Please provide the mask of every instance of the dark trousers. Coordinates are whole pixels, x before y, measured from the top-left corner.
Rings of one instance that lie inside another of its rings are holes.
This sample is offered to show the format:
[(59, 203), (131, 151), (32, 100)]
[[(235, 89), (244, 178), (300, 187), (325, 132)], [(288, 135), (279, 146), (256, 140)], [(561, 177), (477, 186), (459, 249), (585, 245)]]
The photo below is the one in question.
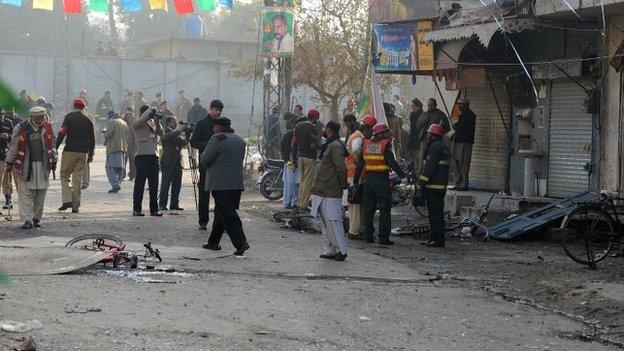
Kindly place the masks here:
[(210, 192), (205, 190), (206, 188), (206, 171), (202, 169), (198, 169), (200, 174), (198, 188), (198, 205), (199, 225), (207, 225), (209, 221)]
[(207, 243), (213, 245), (218, 245), (224, 233), (226, 231), (233, 245), (238, 251), (247, 241), (237, 209), (239, 208), (242, 190), (224, 190), (216, 191), (212, 190), (212, 195), (215, 201), (215, 205), (213, 225), (211, 234)]
[(424, 191), (424, 195), (426, 202), (428, 212), (428, 216), (431, 229), (431, 239), (436, 240), (434, 241), (445, 243), (444, 228), (444, 205), (445, 191), (439, 191), (427, 190), (425, 187)]
[(173, 208), (179, 207), (179, 196), (181, 187), (182, 177), (182, 169), (181, 165), (177, 164), (172, 166), (161, 166), (162, 179), (159, 200), (159, 207), (166, 207), (168, 201), (169, 191), (171, 188), (171, 194), (170, 207)]
[(135, 158), (136, 171), (137, 173), (134, 185), (133, 202), (133, 212), (142, 212), (142, 203), (144, 192), (145, 182), (148, 180), (150, 204), (150, 213), (158, 212), (158, 205), (157, 201), (158, 193), (159, 169), (159, 158), (155, 155), (137, 155)]
[(364, 223), (364, 232), (367, 239), (372, 240), (374, 237), (374, 218), (376, 210), (379, 209), (380, 213), (379, 226), (379, 240), (389, 239), (391, 227), (391, 191), (388, 172), (371, 173), (366, 174), (363, 185), (362, 203)]

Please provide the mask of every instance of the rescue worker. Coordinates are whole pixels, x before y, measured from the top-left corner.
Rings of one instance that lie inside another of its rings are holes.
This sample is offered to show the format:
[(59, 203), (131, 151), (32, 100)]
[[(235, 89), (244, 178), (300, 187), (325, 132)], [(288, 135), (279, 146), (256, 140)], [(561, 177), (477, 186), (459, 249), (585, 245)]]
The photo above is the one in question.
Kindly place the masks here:
[[(353, 185), (356, 171), (356, 162), (360, 155), (364, 141), (372, 137), (372, 129), (377, 123), (376, 118), (371, 115), (365, 115), (361, 120), (359, 125), (356, 121), (353, 123), (358, 124), (358, 128), (353, 128), (355, 131), (348, 137), (346, 147), (349, 155), (346, 157), (345, 162), (347, 170), (347, 178), (350, 185)], [(349, 239), (362, 239), (361, 233), (360, 233), (362, 225), (362, 203), (346, 203), (349, 220), (349, 229), (348, 233)]]
[(358, 159), (356, 171), (354, 178), (354, 187), (358, 187), (363, 170), (364, 174), (362, 201), (364, 221), (364, 230), (367, 243), (374, 243), (374, 231), (373, 222), (375, 212), (378, 208), (380, 212), (379, 227), (379, 245), (390, 245), (394, 244), (389, 238), (391, 227), (391, 189), (389, 179), (389, 173), (390, 169), (394, 170), (401, 179), (403, 183), (407, 183), (406, 175), (397, 162), (392, 151), (391, 136), (390, 130), (386, 124), (378, 124), (373, 127), (373, 138), (364, 141), (361, 154)]
[(430, 239), (422, 244), (429, 247), (445, 247), (444, 224), (444, 201), (449, 177), (450, 149), (443, 141), (444, 131), (444, 126), (440, 124), (432, 124), (428, 130), (429, 141), (424, 153), (425, 157), (419, 178), (419, 182), (425, 198), (426, 202), (431, 230), (431, 235)]

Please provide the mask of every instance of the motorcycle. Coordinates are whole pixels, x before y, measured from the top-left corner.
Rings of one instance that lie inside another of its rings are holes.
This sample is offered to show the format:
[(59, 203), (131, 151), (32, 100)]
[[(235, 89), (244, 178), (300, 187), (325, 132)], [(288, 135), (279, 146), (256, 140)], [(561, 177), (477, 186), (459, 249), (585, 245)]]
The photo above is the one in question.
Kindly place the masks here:
[(261, 194), (267, 199), (273, 201), (280, 200), (283, 196), (283, 182), (282, 178), (284, 165), (284, 160), (268, 159), (263, 157), (259, 168), (260, 176), (257, 185)]
[(400, 206), (405, 206), (411, 204), (422, 219), (427, 217), (427, 211), (425, 201), (417, 187), (413, 176), (411, 170), (413, 168), (411, 163), (402, 163), (401, 167), (408, 176), (408, 184), (402, 184), (401, 180), (393, 170), (389, 176), (391, 187), (391, 201), (393, 207)]

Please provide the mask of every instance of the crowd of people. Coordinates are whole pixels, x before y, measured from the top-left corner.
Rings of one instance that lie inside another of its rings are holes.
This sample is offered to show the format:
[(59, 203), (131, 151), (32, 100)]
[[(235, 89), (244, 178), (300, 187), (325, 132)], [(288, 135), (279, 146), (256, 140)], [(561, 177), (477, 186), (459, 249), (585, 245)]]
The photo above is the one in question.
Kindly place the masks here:
[[(80, 212), (82, 190), (89, 186), (90, 169), (98, 139), (106, 146), (106, 174), (111, 187), (108, 193), (118, 193), (124, 180), (134, 181), (132, 216), (145, 217), (142, 207), (146, 181), (149, 189), (149, 216), (160, 217), (165, 210), (182, 211), (179, 199), (182, 180), (182, 149), (188, 148), (189, 156), (198, 155), (198, 229), (208, 231), (210, 196), (215, 200), (214, 218), (208, 242), (202, 247), (212, 250), (221, 250), (220, 242), (224, 233), (228, 234), (239, 256), (250, 248), (237, 212), (243, 189), (243, 161), (246, 151), (246, 142), (234, 133), (229, 119), (221, 116), (225, 105), (219, 100), (212, 100), (207, 110), (198, 98), (191, 100), (180, 90), (174, 113), (160, 92), (150, 104), (141, 91), (127, 92), (117, 111), (109, 90), (97, 101), (93, 115), (89, 110), (89, 99), (83, 89), (73, 101), (73, 111), (66, 115), (55, 134), (53, 108), (42, 96), (34, 100), (24, 90), (20, 95), (21, 103), (29, 109), (23, 119), (10, 107), (0, 111), (0, 186), (5, 196), (4, 208), (12, 208), (13, 183), (18, 194), (20, 216), (24, 222), (21, 228), (41, 227), (46, 193), (59, 158), (62, 201), (59, 211)], [(304, 116), (302, 105), (295, 105), (293, 112), (284, 114), (285, 134), (280, 133), (279, 109), (273, 110), (266, 123), (266, 149), (269, 157), (282, 157), (285, 162), (283, 174), (285, 208), (298, 213), (308, 213), (321, 218), (324, 246), (321, 258), (342, 261), (346, 259), (348, 250), (347, 238), (375, 242), (374, 218), (376, 210), (380, 213), (377, 234), (378, 244), (391, 246), (391, 198), (390, 171), (404, 182), (416, 181), (426, 202), (432, 237), (422, 244), (432, 247), (444, 247), (444, 197), (447, 189), (451, 159), (455, 161), (455, 190), (467, 190), (476, 119), (466, 99), (458, 99), (459, 119), (452, 124), (433, 98), (428, 99), (426, 112), (418, 98), (412, 101), (408, 132), (403, 127), (403, 117), (396, 112), (399, 100), (395, 98), (395, 103), (383, 103), (388, 123), (379, 123), (373, 115), (366, 115), (358, 119), (353, 100), (348, 101), (341, 124), (334, 121), (322, 124), (319, 110), (312, 109)], [(348, 233), (342, 228), (344, 207), (349, 218)], [(414, 165), (408, 170), (398, 163), (405, 158)], [(453, 134), (451, 146), (445, 137)], [(63, 143), (62, 154), (57, 153)]]
[[(395, 110), (404, 108), (397, 95), (394, 103), (384, 102), (387, 123), (380, 123), (369, 113), (358, 120), (354, 100), (349, 100), (343, 114), (344, 132), (339, 123), (331, 121), (324, 125), (319, 121), (320, 112), (312, 108), (304, 117), (302, 106), (296, 105), (292, 113), (283, 115), (286, 131), (280, 139), (278, 112), (276, 108), (267, 119), (265, 134), (267, 157), (278, 157), (278, 149), (285, 164), (283, 172), (283, 206), (287, 209), (320, 217), (325, 244), (321, 258), (343, 261), (347, 254), (347, 239), (362, 239), (369, 243), (375, 242), (374, 218), (376, 211), (380, 213), (377, 238), (379, 245), (391, 245), (391, 194), (390, 171), (404, 183), (415, 182), (427, 206), (432, 236), (422, 244), (431, 247), (444, 247), (444, 198), (448, 187), (451, 160), (455, 161), (455, 186), (450, 188), (460, 191), (468, 190), (471, 153), (474, 140), (476, 118), (467, 99), (458, 99), (459, 118), (453, 125), (446, 114), (437, 108), (437, 100), (428, 98), (426, 112), (418, 99), (412, 100), (408, 131), (403, 128), (403, 119)], [(349, 228), (346, 234), (342, 224), (344, 207), (349, 219)], [(398, 160), (411, 164), (411, 170), (401, 166)]]
[(60, 158), (60, 175), (62, 202), (59, 211), (80, 212), (82, 191), (88, 187), (90, 172), (98, 138), (106, 148), (106, 174), (111, 187), (108, 193), (118, 193), (124, 180), (134, 181), (132, 216), (145, 217), (142, 207), (146, 181), (149, 189), (149, 216), (161, 217), (165, 210), (183, 211), (179, 199), (182, 181), (182, 150), (187, 146), (190, 157), (199, 154), (199, 177), (198, 188), (199, 230), (208, 230), (210, 195), (215, 201), (213, 225), (208, 242), (202, 247), (212, 250), (221, 250), (220, 242), (224, 233), (228, 234), (239, 256), (250, 248), (237, 212), (244, 187), (243, 162), (246, 151), (246, 142), (233, 132), (230, 119), (221, 116), (224, 106), (220, 99), (211, 101), (208, 111), (196, 97), (191, 103), (184, 90), (179, 91), (176, 112), (172, 111), (160, 92), (151, 104), (146, 101), (142, 91), (127, 92), (117, 111), (109, 90), (98, 100), (93, 115), (89, 110), (89, 102), (86, 91), (82, 89), (72, 103), (73, 110), (65, 116), (56, 133), (50, 107), (41, 96), (34, 101), (24, 90), (20, 95), (20, 102), (27, 112), (17, 116), (13, 107), (0, 108), (0, 186), (5, 196), (5, 209), (12, 208), (13, 183), (17, 189), (20, 218), (24, 221), (20, 228), (27, 230), (41, 227), (46, 194)]

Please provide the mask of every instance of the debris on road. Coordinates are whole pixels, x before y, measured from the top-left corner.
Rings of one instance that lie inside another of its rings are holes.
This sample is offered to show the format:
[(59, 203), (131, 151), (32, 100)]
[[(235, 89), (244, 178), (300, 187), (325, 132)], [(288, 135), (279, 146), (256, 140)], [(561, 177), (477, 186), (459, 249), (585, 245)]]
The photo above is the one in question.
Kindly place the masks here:
[(41, 322), (37, 320), (33, 320), (25, 322), (20, 322), (9, 320), (0, 321), (0, 330), (11, 333), (23, 333), (28, 331), (42, 328)]
[(102, 309), (100, 308), (89, 308), (85, 309), (79, 308), (76, 308), (72, 309), (65, 309), (65, 312), (71, 314), (75, 313), (76, 314), (82, 314), (94, 312), (102, 312)]

